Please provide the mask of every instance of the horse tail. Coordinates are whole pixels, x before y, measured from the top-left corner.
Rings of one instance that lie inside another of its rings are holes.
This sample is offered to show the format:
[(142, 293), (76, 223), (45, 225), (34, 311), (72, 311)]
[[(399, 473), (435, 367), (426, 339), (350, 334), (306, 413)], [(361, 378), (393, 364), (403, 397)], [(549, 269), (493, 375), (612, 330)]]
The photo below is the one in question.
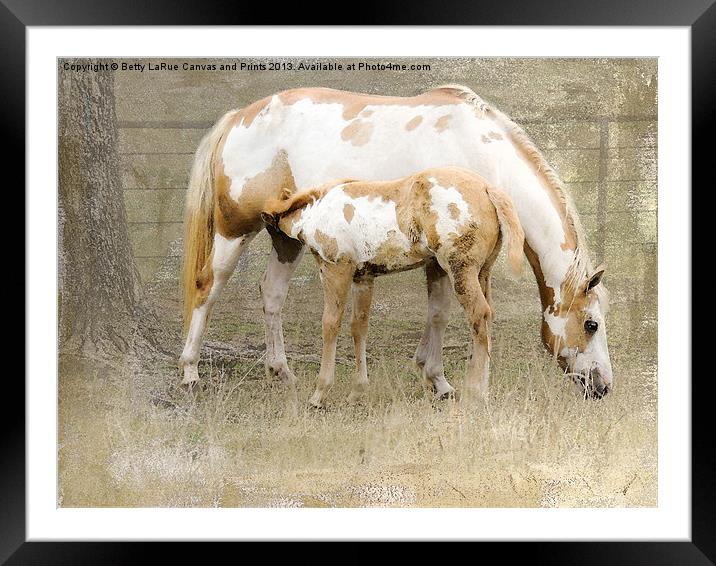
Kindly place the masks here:
[(487, 193), (489, 198), (496, 210), (501, 232), (507, 241), (507, 259), (510, 270), (515, 276), (519, 276), (521, 272), (523, 263), (524, 233), (513, 203), (508, 194), (494, 187), (488, 186)]
[(236, 110), (224, 115), (201, 141), (195, 155), (190, 175), (185, 210), (185, 231), (183, 247), (183, 266), (182, 273), (184, 312), (184, 335), (188, 332), (197, 295), (197, 281), (201, 272), (206, 269), (211, 269), (210, 262), (212, 254), (215, 228), (214, 224), (215, 194), (214, 188), (215, 180), (215, 162), (218, 150), (230, 121), (234, 118)]

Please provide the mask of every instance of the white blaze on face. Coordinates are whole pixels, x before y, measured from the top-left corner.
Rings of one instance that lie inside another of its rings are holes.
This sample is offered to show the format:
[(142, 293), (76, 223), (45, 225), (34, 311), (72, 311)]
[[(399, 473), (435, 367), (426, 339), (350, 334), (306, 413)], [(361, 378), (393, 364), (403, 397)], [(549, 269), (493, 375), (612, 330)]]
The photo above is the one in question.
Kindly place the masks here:
[[(432, 185), (430, 189), (431, 205), (431, 209), (437, 216), (436, 230), (441, 239), (446, 239), (450, 234), (457, 233), (462, 226), (470, 219), (468, 204), (463, 198), (460, 192), (454, 186), (444, 187), (434, 178), (430, 176), (429, 180)], [(457, 218), (454, 218), (451, 209), (452, 204), (458, 211)]]
[(592, 370), (597, 370), (599, 376), (603, 384), (611, 385), (613, 377), (607, 341), (606, 326), (599, 301), (595, 298), (591, 303), (587, 311), (590, 319), (598, 323), (598, 329), (596, 333), (590, 337), (584, 352), (577, 353), (574, 365), (574, 371), (581, 373), (586, 373)]
[(564, 340), (566, 337), (566, 325), (567, 321), (566, 317), (562, 317), (556, 316), (550, 312), (550, 308), (548, 307), (543, 314), (545, 320), (552, 334), (556, 337), (560, 338)]
[[(384, 200), (378, 196), (353, 198), (342, 189), (343, 185), (339, 185), (329, 191), (320, 199), (305, 208), (298, 219), (294, 221), (290, 235), (295, 238), (299, 237), (326, 260), (335, 259), (326, 256), (321, 243), (321, 235), (335, 239), (338, 256), (346, 255), (359, 264), (373, 261), (380, 247), (389, 240), (407, 253), (410, 249), (410, 241), (400, 229), (397, 218), (395, 202)], [(348, 222), (344, 212), (347, 205), (353, 207), (352, 216)]]

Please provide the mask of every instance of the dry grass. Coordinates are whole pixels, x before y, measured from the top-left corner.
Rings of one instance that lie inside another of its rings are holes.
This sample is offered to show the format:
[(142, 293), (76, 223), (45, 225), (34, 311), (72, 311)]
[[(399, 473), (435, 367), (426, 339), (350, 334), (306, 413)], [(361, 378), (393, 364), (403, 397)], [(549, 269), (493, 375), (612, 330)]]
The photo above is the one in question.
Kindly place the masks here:
[[(180, 389), (175, 368), (163, 362), (131, 360), (109, 369), (64, 359), (60, 368), (60, 505), (67, 507), (102, 506), (323, 506), (616, 507), (653, 506), (657, 503), (655, 296), (635, 299), (632, 287), (609, 281), (614, 303), (608, 321), (617, 389), (602, 401), (581, 400), (539, 344), (539, 306), (532, 278), (517, 282), (495, 277), (497, 319), (493, 329), (492, 389), (489, 403), (468, 406), (452, 401), (433, 403), (409, 363), (422, 328), (426, 305), (422, 273), (413, 272), (378, 280), (369, 336), (369, 393), (364, 404), (350, 407), (345, 401), (352, 375), (351, 344), (345, 326), (339, 344), (338, 374), (328, 410), (319, 413), (306, 406), (318, 370), (321, 294), (312, 258), (306, 258), (296, 274), (286, 310), (285, 325), (290, 362), (300, 380), (296, 398), (263, 376), (263, 330), (256, 284), (266, 261), (259, 244), (246, 259), (214, 316), (202, 367), (206, 387), (194, 396)], [(458, 389), (463, 379), (468, 334), (462, 313), (455, 307), (446, 338), (446, 374)], [(179, 328), (179, 304), (174, 299), (176, 278), (157, 282), (152, 290), (168, 327)]]

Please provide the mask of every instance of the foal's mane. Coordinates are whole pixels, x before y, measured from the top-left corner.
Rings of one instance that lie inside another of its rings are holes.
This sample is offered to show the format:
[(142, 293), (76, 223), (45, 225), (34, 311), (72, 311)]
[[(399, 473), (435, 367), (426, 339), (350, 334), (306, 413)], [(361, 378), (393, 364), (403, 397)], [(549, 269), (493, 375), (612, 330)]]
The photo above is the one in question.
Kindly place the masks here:
[(321, 185), (294, 193), (291, 193), (289, 189), (283, 189), (280, 198), (268, 200), (263, 208), (263, 214), (271, 218), (277, 222), (281, 218), (307, 206), (324, 196), (327, 191), (337, 186), (351, 182), (353, 180), (334, 181)]
[(507, 135), (513, 144), (534, 167), (537, 172), (541, 175), (547, 186), (554, 194), (562, 209), (559, 213), (564, 216), (566, 225), (572, 231), (576, 244), (572, 262), (567, 274), (565, 282), (570, 290), (575, 290), (589, 277), (593, 270), (585, 235), (582, 226), (570, 195), (560, 178), (541, 152), (523, 129), (502, 112), (486, 102), (482, 98), (469, 88), (462, 85), (450, 84), (438, 87), (434, 90), (447, 91), (475, 107), (480, 114), (491, 119), (498, 124)]

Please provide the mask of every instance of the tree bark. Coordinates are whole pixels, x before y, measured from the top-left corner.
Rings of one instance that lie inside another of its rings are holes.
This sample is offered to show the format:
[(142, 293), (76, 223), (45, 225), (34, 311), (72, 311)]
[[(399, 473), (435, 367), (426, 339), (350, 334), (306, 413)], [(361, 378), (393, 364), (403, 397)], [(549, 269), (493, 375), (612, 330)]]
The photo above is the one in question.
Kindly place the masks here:
[[(103, 355), (126, 353), (142, 343), (153, 342), (156, 335), (153, 328), (156, 320), (146, 302), (131, 251), (123, 197), (118, 149), (118, 131), (115, 111), (114, 78), (112, 71), (103, 69), (93, 72), (64, 71), (60, 67), (58, 81), (59, 250), (59, 344), (61, 353), (78, 352)], [(99, 60), (81, 60), (82, 64), (103, 62)]]

